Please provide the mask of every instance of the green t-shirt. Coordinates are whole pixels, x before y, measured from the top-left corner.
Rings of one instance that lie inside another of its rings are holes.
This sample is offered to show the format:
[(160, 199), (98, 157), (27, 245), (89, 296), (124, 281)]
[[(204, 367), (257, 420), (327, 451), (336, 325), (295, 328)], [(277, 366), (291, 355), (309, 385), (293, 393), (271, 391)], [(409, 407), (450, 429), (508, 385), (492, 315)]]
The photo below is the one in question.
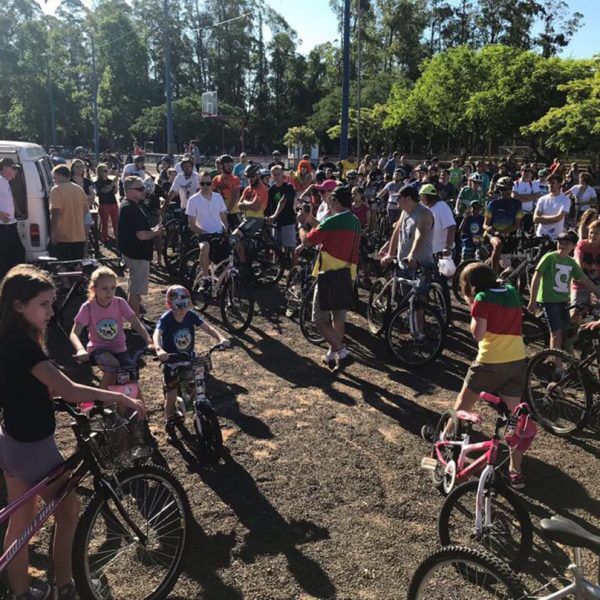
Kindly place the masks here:
[(454, 185), (456, 189), (459, 189), (462, 184), (463, 176), (465, 171), (460, 167), (454, 167), (449, 169), (449, 181)]
[(463, 214), (470, 205), (473, 200), (478, 200), (481, 204), (482, 208), (486, 207), (485, 206), (485, 198), (481, 191), (482, 190), (475, 190), (470, 186), (465, 186), (460, 190), (458, 198), (459, 202), (459, 214)]
[(570, 284), (573, 279), (580, 280), (584, 274), (582, 270), (575, 260), (571, 256), (561, 257), (558, 251), (553, 251), (544, 255), (535, 269), (542, 274), (541, 284), (538, 290), (537, 301), (543, 303), (563, 303), (569, 301), (570, 293)]

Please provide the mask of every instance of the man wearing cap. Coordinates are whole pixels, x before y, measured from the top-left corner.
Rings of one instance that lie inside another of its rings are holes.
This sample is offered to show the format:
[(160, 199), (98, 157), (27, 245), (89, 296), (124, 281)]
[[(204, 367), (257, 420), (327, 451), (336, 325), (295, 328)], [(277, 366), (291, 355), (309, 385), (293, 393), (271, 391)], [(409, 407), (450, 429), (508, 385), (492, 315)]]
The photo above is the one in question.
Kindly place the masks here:
[[(297, 250), (301, 251), (304, 247), (320, 245), (319, 253), (313, 273), (316, 278), (323, 273), (344, 269), (350, 269), (350, 287), (356, 276), (359, 252), (361, 229), (359, 221), (349, 210), (353, 200), (349, 186), (337, 186), (332, 192), (328, 201), (332, 215), (327, 218), (308, 234)], [(312, 319), (317, 325), (322, 335), (328, 343), (329, 349), (323, 360), (331, 370), (341, 370), (353, 360), (344, 344), (346, 309), (330, 311), (321, 308), (321, 299), (318, 281), (314, 293)], [(352, 288), (345, 290), (339, 290), (340, 295), (352, 295)]]
[(550, 187), (550, 192), (538, 200), (533, 218), (533, 222), (536, 227), (535, 234), (539, 237), (546, 236), (554, 240), (563, 232), (565, 224), (565, 220), (569, 213), (571, 202), (569, 198), (561, 192), (562, 177), (557, 174), (553, 174), (548, 179), (548, 183)]
[(484, 218), (484, 225), (485, 235), (489, 240), (492, 247), (492, 254), (491, 259), (493, 271), (500, 272), (500, 257), (503, 250), (508, 253), (514, 251), (515, 245), (515, 238), (513, 234), (520, 228), (523, 214), (521, 202), (511, 197), (513, 183), (511, 177), (505, 176), (497, 180), (496, 189), (502, 195), (490, 201), (486, 206)]
[(267, 167), (269, 170), (274, 166), (279, 165), (277, 166), (281, 166), (281, 168), (285, 168), (285, 166), (281, 158), (281, 154), (278, 150), (274, 150), (272, 153), (273, 160), (269, 163)]
[(51, 242), (59, 261), (78, 260), (83, 259), (86, 237), (86, 232), (84, 221), (89, 212), (88, 202), (84, 191), (81, 187), (70, 180), (71, 176), (69, 168), (65, 165), (59, 165), (52, 170), (53, 179), (56, 185), (51, 189), (49, 201), (51, 224)]
[(128, 302), (137, 315), (141, 316), (141, 296), (148, 294), (149, 269), (153, 254), (153, 240), (161, 236), (164, 230), (160, 224), (151, 229), (147, 216), (140, 206), (145, 196), (145, 189), (143, 179), (133, 176), (124, 180), (125, 198), (120, 205), (118, 229), (118, 247), (128, 271)]
[(12, 158), (7, 157), (0, 160), (0, 278), (2, 278), (10, 268), (25, 261), (25, 250), (18, 233), (17, 222), (15, 215), (15, 208), (13, 195), (10, 185), (10, 181), (14, 179), (18, 172), (20, 166), (16, 164)]
[(451, 208), (444, 202), (439, 200), (437, 191), (433, 185), (429, 184), (421, 185), (419, 195), (422, 203), (430, 210), (434, 217), (432, 248), (434, 255), (442, 251), (446, 255), (451, 254), (454, 243), (456, 228), (456, 223)]
[(185, 211), (189, 198), (200, 190), (200, 178), (198, 173), (194, 171), (194, 166), (192, 156), (187, 156), (182, 159), (181, 164), (182, 172), (176, 176), (168, 195), (168, 201), (171, 202), (174, 198), (179, 197), (181, 208)]

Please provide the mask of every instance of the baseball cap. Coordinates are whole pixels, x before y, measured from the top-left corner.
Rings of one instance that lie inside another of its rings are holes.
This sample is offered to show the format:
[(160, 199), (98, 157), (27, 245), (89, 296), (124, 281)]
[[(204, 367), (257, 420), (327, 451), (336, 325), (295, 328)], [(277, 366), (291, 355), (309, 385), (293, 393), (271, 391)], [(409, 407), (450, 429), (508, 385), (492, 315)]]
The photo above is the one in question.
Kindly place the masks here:
[(435, 187), (431, 184), (426, 184), (421, 186), (419, 193), (421, 195), (433, 196), (437, 196), (439, 194), (438, 193)]
[(577, 235), (574, 231), (570, 230), (568, 231), (562, 232), (562, 233), (558, 235), (557, 240), (561, 241), (562, 240), (568, 241), (569, 242), (575, 245), (578, 243), (579, 239)]
[(9, 157), (5, 157), (0, 160), (0, 169), (9, 166), (7, 167), (12, 167), (16, 169), (20, 169), (21, 167), (20, 165), (16, 163), (13, 159)]
[(338, 183), (334, 180), (329, 179), (322, 182), (324, 183), (321, 184), (316, 184), (314, 187), (315, 190), (322, 191), (333, 191), (338, 187)]

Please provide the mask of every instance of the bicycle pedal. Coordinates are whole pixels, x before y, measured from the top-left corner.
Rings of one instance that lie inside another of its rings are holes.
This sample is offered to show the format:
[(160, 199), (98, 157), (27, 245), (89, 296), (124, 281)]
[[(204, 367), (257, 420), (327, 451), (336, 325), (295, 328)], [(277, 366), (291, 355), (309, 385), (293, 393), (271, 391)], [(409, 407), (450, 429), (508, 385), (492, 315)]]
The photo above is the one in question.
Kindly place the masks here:
[(426, 470), (430, 470), (432, 471), (436, 469), (438, 464), (438, 463), (437, 459), (430, 457), (423, 457), (422, 461), (421, 462), (421, 468)]

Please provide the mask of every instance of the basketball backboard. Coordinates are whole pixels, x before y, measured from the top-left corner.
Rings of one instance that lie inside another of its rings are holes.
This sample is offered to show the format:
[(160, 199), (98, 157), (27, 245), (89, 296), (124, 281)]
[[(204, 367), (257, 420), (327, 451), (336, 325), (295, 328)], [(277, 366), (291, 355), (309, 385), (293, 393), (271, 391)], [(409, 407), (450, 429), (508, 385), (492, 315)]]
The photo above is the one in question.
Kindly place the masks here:
[(217, 116), (218, 112), (217, 97), (217, 91), (210, 91), (202, 93), (202, 110), (203, 116), (208, 117), (212, 117)]

